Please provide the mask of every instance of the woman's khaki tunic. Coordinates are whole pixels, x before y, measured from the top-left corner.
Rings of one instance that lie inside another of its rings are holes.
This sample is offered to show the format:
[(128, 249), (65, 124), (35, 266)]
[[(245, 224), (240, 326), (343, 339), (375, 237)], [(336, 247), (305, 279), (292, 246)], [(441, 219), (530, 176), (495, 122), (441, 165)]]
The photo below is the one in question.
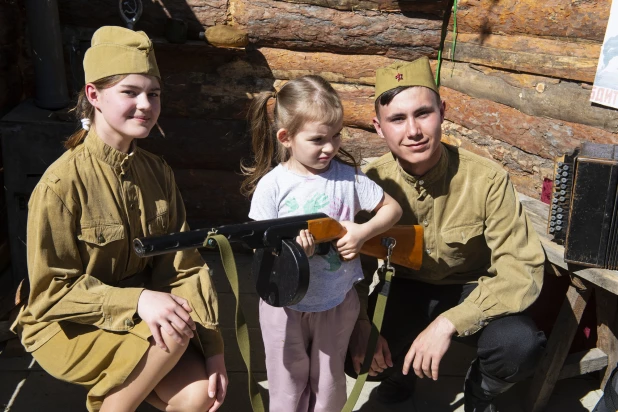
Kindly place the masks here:
[(30, 197), (27, 235), (30, 290), (29, 302), (17, 318), (16, 329), (25, 347), (49, 373), (61, 379), (89, 387), (87, 406), (89, 410), (98, 410), (106, 393), (123, 382), (149, 348), (150, 328), (137, 317), (137, 305), (140, 294), (144, 288), (168, 292), (187, 299), (193, 310), (191, 314), (197, 326), (197, 336), (205, 357), (223, 352), (223, 345), (217, 322), (217, 300), (207, 268), (196, 249), (149, 258), (138, 258), (131, 246), (133, 238), (188, 230), (184, 206), (170, 167), (160, 158), (134, 146), (131, 154), (127, 155), (108, 146), (91, 130), (83, 144), (67, 152), (48, 168)]

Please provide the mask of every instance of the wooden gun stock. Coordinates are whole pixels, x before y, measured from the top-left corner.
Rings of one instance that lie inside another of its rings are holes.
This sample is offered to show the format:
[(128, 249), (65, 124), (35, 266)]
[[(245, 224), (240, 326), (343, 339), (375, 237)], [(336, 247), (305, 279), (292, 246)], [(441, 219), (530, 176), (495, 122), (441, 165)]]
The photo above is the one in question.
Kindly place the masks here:
[[(382, 259), (386, 259), (386, 249), (382, 244), (381, 239), (388, 237), (393, 237), (396, 241), (396, 245), (393, 250), (391, 258), (391, 262), (408, 268), (418, 270), (422, 264), (423, 246), (423, 227), (419, 225), (399, 225), (393, 227), (387, 231), (366, 241), (361, 249), (361, 253), (370, 256)], [(321, 218), (308, 221), (308, 229), (313, 236), (316, 243), (322, 243), (331, 241), (341, 238), (346, 234), (345, 228), (337, 221), (331, 218)]]

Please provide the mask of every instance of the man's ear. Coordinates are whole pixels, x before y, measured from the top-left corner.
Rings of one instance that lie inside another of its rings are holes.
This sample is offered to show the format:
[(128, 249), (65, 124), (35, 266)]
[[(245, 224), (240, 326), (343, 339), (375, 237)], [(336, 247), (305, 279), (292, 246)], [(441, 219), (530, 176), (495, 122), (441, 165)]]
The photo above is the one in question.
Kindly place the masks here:
[(84, 89), (85, 95), (88, 100), (92, 105), (93, 106), (98, 109), (99, 100), (100, 98), (100, 94), (96, 87), (91, 83), (87, 83)]
[(372, 119), (372, 120), (374, 127), (378, 135), (382, 138), (384, 138), (384, 136), (382, 132), (380, 122), (378, 117), (377, 116)]
[(445, 117), (445, 113), (447, 105), (445, 101), (443, 100), (441, 100), (440, 103), (440, 107), (441, 123), (444, 121)]
[(284, 147), (289, 148), (291, 145), (291, 140), (289, 135), (287, 129), (283, 128), (281, 128), (277, 131), (276, 135), (277, 139)]

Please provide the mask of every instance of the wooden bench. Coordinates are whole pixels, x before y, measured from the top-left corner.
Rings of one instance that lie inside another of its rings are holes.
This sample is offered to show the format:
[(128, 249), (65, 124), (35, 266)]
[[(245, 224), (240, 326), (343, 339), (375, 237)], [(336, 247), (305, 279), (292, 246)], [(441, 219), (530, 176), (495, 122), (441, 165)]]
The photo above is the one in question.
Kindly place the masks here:
[[(618, 271), (590, 268), (569, 264), (564, 261), (564, 247), (552, 242), (547, 232), (548, 205), (521, 194), (520, 199), (540, 238), (545, 251), (548, 265), (556, 274), (567, 273), (570, 278), (570, 285), (554, 326), (549, 337), (546, 349), (538, 369), (532, 380), (531, 386), (526, 401), (526, 410), (532, 412), (543, 411), (558, 380), (601, 370), (600, 388), (603, 388), (613, 368), (618, 361), (617, 317)], [(568, 353), (585, 308), (593, 292), (596, 296), (597, 336), (597, 348), (574, 354)]]

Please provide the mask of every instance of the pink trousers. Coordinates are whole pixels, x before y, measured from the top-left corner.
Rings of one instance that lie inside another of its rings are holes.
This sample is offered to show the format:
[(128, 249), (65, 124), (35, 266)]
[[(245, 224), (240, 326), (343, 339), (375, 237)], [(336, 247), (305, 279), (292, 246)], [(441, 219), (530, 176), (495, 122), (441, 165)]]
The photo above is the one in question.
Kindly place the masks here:
[(347, 294), (343, 302), (330, 310), (319, 312), (301, 312), (286, 308), (275, 308), (260, 300), (259, 307), (260, 323), (266, 354), (266, 362), (270, 401), (270, 412), (340, 412), (346, 400), (346, 380), (344, 370), (344, 363), (350, 337), (358, 316), (360, 305), (356, 291), (353, 287)]

